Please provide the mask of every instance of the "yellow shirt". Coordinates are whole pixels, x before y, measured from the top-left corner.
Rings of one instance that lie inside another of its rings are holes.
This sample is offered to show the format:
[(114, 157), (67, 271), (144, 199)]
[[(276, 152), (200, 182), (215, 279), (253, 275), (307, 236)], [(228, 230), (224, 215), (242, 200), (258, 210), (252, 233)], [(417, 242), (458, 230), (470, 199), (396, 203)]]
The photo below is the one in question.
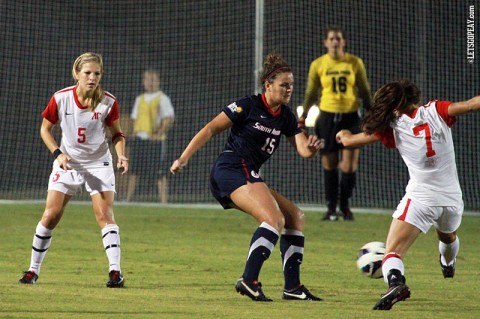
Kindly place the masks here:
[(370, 87), (363, 62), (359, 57), (346, 52), (344, 58), (336, 60), (325, 54), (313, 61), (310, 66), (307, 86), (304, 103), (304, 109), (308, 109), (315, 101), (317, 94), (320, 98), (319, 105), (320, 110), (333, 113), (349, 113), (356, 112), (359, 107), (359, 103), (358, 98), (360, 97), (370, 104)]
[(144, 132), (150, 136), (156, 131), (157, 127), (157, 118), (158, 110), (160, 106), (160, 102), (161, 96), (159, 95), (151, 100), (147, 101), (144, 95), (140, 95), (138, 102), (138, 108), (137, 117), (134, 126), (134, 132)]

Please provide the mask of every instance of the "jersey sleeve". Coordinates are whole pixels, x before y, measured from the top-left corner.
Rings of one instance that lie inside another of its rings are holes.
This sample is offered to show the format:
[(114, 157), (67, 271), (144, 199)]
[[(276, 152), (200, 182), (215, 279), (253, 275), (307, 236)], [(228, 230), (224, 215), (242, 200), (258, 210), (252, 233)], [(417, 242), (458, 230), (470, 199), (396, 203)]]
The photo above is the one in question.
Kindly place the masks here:
[(396, 145), (393, 133), (393, 129), (392, 128), (388, 128), (385, 132), (381, 133), (375, 132), (374, 134), (385, 146), (386, 147), (392, 149), (392, 148), (396, 148)]
[(224, 107), (222, 111), (226, 114), (229, 119), (234, 123), (242, 122), (246, 117), (251, 107), (250, 103), (247, 103), (247, 99), (242, 99), (228, 105)]
[(450, 105), (453, 102), (447, 101), (436, 101), (435, 106), (437, 111), (440, 116), (445, 122), (451, 128), (456, 121), (456, 118), (449, 115), (448, 114), (448, 109)]
[(117, 101), (115, 100), (105, 120), (105, 124), (108, 126), (112, 126), (111, 125), (114, 121), (119, 119), (119, 107)]
[(57, 103), (55, 97), (56, 96), (52, 96), (44, 111), (42, 113), (42, 117), (46, 119), (53, 124), (56, 124), (59, 120)]

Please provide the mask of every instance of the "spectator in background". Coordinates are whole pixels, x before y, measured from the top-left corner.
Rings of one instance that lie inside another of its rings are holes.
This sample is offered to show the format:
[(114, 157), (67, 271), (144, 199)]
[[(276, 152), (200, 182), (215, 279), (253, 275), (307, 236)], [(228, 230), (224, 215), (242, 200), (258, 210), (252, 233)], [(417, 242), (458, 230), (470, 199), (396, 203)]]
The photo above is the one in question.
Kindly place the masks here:
[[(106, 127), (110, 130), (117, 157), (117, 167), (123, 171), (122, 175), (128, 171), (128, 160), (125, 156), (125, 139), (120, 126), (118, 103), (114, 96), (103, 90), (100, 84), (103, 73), (103, 58), (97, 53), (88, 52), (81, 55), (75, 60), (72, 70), (73, 77), (77, 84), (59, 91), (53, 95), (42, 114), (43, 118), (40, 134), (43, 141), (54, 157), (53, 169), (50, 175), (45, 211), (37, 226), (33, 240), (30, 266), (18, 283), (33, 284), (37, 281), (42, 263), (51, 243), (53, 231), (59, 222), (69, 201), (84, 185), (91, 197), (93, 210), (98, 224), (101, 228), (103, 243), (109, 263), (109, 279), (106, 285), (110, 288), (124, 287), (124, 280), (120, 266), (120, 241), (119, 228), (115, 221), (113, 213), (113, 204), (115, 192), (115, 177), (111, 155), (105, 132)], [(61, 144), (59, 148), (51, 130), (58, 124), (62, 132)]]
[(157, 179), (158, 192), (160, 203), (168, 203), (168, 183), (166, 174), (168, 169), (165, 165), (165, 157), (167, 133), (171, 126), (174, 120), (174, 109), (170, 99), (165, 93), (160, 90), (160, 79), (157, 71), (149, 69), (143, 72), (143, 84), (145, 92), (137, 96), (131, 114), (131, 119), (134, 121), (133, 126), (134, 135), (131, 143), (132, 153), (136, 155), (131, 160), (131, 173), (129, 180), (127, 191), (127, 201), (131, 201), (135, 192), (139, 177), (142, 179), (147, 179), (154, 175)]
[(260, 81), (264, 93), (240, 99), (224, 107), (222, 112), (218, 115), (196, 134), (178, 159), (174, 161), (170, 169), (173, 174), (179, 172), (199, 149), (212, 138), (223, 131), (231, 129), (224, 149), (213, 165), (210, 178), (210, 189), (213, 195), (225, 209), (236, 208), (251, 216), (260, 224), (252, 236), (246, 263), (243, 274), (237, 281), (235, 288), (237, 292), (250, 298), (255, 301), (268, 302), (273, 300), (265, 296), (258, 280), (263, 263), (270, 255), (279, 239), (284, 275), (283, 299), (292, 300), (323, 300), (310, 293), (300, 280), (300, 266), (303, 260), (304, 244), (304, 214), (294, 203), (267, 185), (258, 173), (262, 165), (267, 161), (280, 145), (281, 136), (285, 135), (290, 144), (305, 159), (316, 155), (320, 146), (317, 138), (312, 135), (308, 137), (300, 130), (295, 116), (288, 106), (293, 90), (293, 72), (287, 62), (276, 53), (270, 53), (265, 60), (263, 69), (260, 75)]
[[(358, 57), (345, 51), (346, 39), (344, 31), (338, 27), (332, 26), (326, 29), (323, 42), (328, 52), (315, 60), (311, 63), (308, 75), (308, 81), (303, 106), (303, 114), (299, 119), (299, 125), (304, 127), (305, 119), (311, 106), (317, 101), (317, 96), (321, 98), (319, 103), (320, 113), (315, 125), (315, 132), (321, 141), (322, 145), (320, 150), (324, 176), (325, 197), (327, 206), (327, 212), (322, 220), (338, 220), (337, 209), (337, 201), (339, 200), (340, 211), (346, 221), (355, 219), (350, 209), (349, 200), (353, 193), (356, 183), (356, 172), (358, 167), (359, 149), (344, 149), (335, 139), (336, 133), (343, 129), (347, 129), (354, 133), (360, 132), (359, 97), (363, 102), (363, 106), (367, 111), (371, 103), (370, 85), (367, 78), (363, 61)], [(339, 182), (338, 168), (341, 172)]]
[(454, 278), (456, 259), (460, 243), (456, 232), (461, 223), (464, 205), (457, 172), (451, 128), (456, 121), (456, 116), (480, 110), (480, 95), (467, 101), (455, 102), (433, 100), (423, 106), (419, 104), (420, 92), (416, 85), (406, 80), (389, 83), (380, 88), (375, 95), (371, 111), (364, 117), (362, 125), (363, 133), (353, 134), (347, 130), (339, 131), (336, 139), (346, 147), (356, 147), (380, 141), (388, 148), (397, 148), (408, 169), (410, 177), (405, 195), (396, 208), (387, 237), (385, 253), (382, 264), (383, 277), (389, 288), (375, 305), (373, 310), (390, 310), (395, 303), (409, 298), (410, 290), (406, 284), (404, 265), (403, 260), (408, 250), (422, 232), (426, 233), (433, 224), (439, 239), (439, 262), (444, 278)]

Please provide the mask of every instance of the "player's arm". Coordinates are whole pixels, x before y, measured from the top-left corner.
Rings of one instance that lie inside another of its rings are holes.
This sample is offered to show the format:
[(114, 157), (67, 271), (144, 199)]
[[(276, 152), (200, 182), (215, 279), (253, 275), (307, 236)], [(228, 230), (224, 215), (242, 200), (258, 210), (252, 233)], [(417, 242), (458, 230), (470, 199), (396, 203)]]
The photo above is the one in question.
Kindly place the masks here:
[(224, 112), (222, 112), (202, 128), (193, 138), (187, 146), (179, 158), (174, 161), (170, 169), (171, 173), (175, 174), (180, 171), (183, 167), (187, 165), (189, 159), (214, 136), (222, 132), (231, 127), (233, 123)]
[(336, 139), (338, 143), (342, 143), (346, 148), (355, 148), (369, 144), (373, 143), (380, 140), (376, 135), (372, 134), (368, 134), (363, 132), (361, 133), (353, 134), (347, 130), (340, 130), (336, 135)]
[(47, 147), (59, 164), (62, 169), (66, 170), (70, 169), (67, 162), (71, 160), (71, 158), (61, 152), (52, 132), (53, 128), (55, 125), (45, 118), (44, 118), (41, 125), (40, 134), (43, 141)]
[(303, 113), (298, 121), (300, 122), (303, 120), (303, 124), (310, 108), (314, 103), (315, 105), (316, 100), (320, 98), (321, 90), (321, 84), (320, 79), (317, 72), (317, 67), (315, 62), (311, 63), (308, 75), (307, 86), (303, 103)]
[(173, 123), (174, 119), (173, 117), (166, 117), (161, 120), (160, 126), (153, 136), (153, 139), (160, 139), (169, 129)]
[(448, 115), (453, 117), (454, 116), (461, 115), (466, 113), (473, 112), (480, 110), (480, 95), (466, 101), (458, 102), (451, 103), (448, 108)]
[(288, 140), (301, 156), (305, 158), (310, 158), (316, 155), (320, 147), (320, 140), (314, 135), (308, 135), (302, 132), (287, 138)]
[(356, 76), (356, 80), (359, 96), (362, 100), (363, 106), (364, 109), (368, 111), (370, 108), (372, 103), (371, 90), (370, 84), (367, 76), (365, 67), (362, 61), (360, 60), (358, 64), (358, 68)]
[(118, 160), (117, 163), (117, 168), (122, 170), (122, 175), (126, 174), (128, 170), (128, 159), (125, 155), (125, 146), (126, 142), (125, 140), (125, 136), (121, 129), (120, 122), (117, 118), (117, 120), (113, 121), (109, 127), (112, 137), (112, 142), (114, 145)]

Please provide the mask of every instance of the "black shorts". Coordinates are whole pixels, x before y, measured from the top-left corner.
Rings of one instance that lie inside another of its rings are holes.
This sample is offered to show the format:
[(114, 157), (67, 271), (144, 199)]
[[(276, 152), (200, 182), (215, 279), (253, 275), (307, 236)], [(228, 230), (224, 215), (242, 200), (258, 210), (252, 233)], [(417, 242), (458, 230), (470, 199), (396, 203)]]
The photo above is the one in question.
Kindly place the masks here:
[(345, 129), (349, 130), (354, 134), (361, 132), (361, 120), (358, 112), (348, 113), (332, 113), (321, 111), (315, 125), (315, 132), (319, 139), (323, 141), (323, 146), (320, 150), (320, 153), (327, 153), (336, 152), (344, 148), (341, 143), (337, 143), (336, 139), (336, 135), (340, 130)]
[(127, 143), (130, 149), (129, 160), (129, 169), (133, 175), (150, 176), (162, 177), (167, 175), (164, 160), (165, 154), (165, 141), (160, 141), (144, 140), (137, 138), (135, 138)]
[(234, 191), (248, 182), (252, 183), (259, 182), (263, 182), (263, 180), (258, 173), (258, 169), (244, 160), (236, 154), (232, 152), (222, 152), (215, 162), (211, 170), (209, 187), (213, 195), (222, 206), (225, 209), (233, 208), (233, 203), (229, 196)]

